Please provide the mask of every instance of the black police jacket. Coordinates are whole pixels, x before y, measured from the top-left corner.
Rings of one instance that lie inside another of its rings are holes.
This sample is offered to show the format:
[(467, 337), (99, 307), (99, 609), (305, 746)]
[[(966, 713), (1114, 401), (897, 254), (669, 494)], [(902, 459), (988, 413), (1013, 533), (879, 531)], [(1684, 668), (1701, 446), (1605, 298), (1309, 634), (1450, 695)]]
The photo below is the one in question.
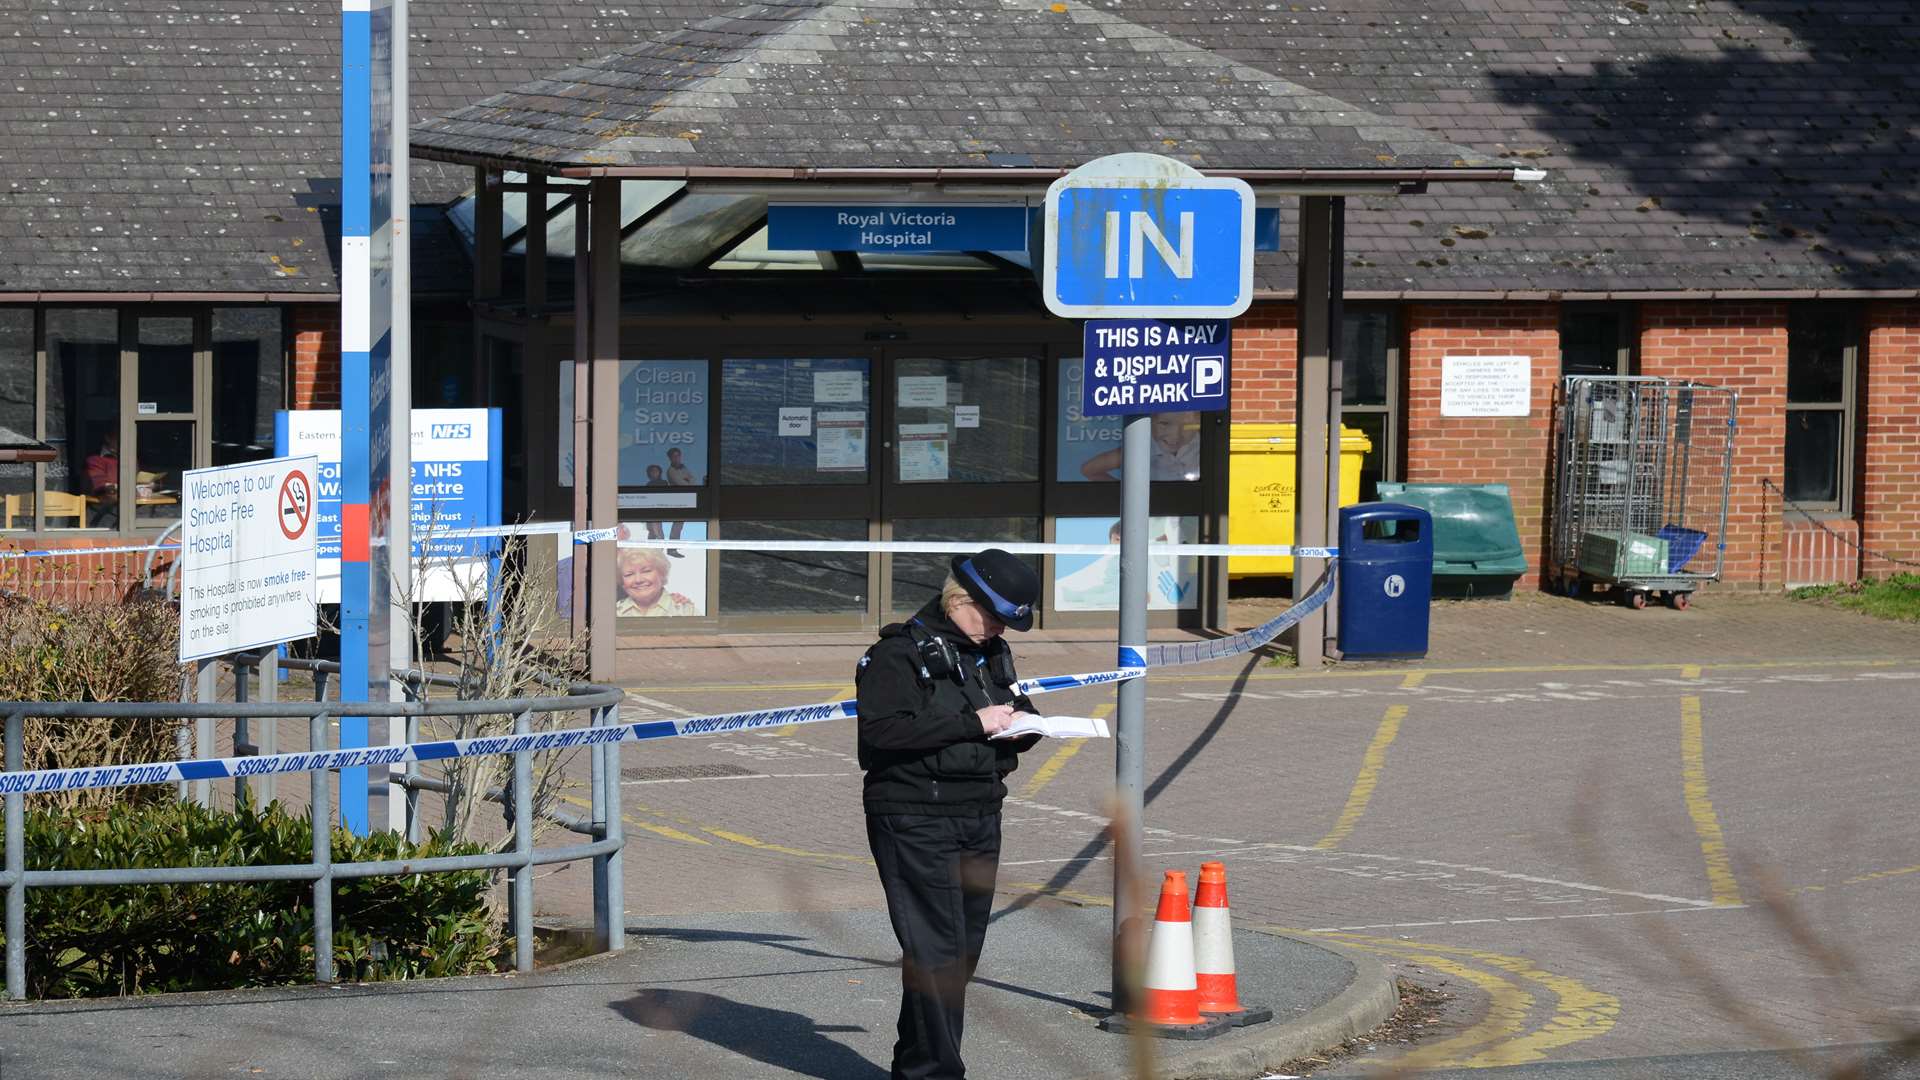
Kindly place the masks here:
[[(1010, 649), (999, 638), (978, 646), (951, 624), (936, 597), (914, 617), (914, 624), (890, 624), (862, 659), (856, 678), (858, 714), (858, 761), (865, 774), (863, 801), (868, 814), (916, 814), (940, 816), (977, 816), (997, 812), (1006, 793), (1004, 778), (1017, 766), (1017, 755), (1037, 743), (1039, 735), (989, 742), (975, 711), (991, 704), (1012, 704), (1021, 711), (1036, 712), (1029, 700), (1010, 689), (1014, 680)], [(953, 673), (923, 675), (920, 642), (938, 637), (949, 643), (958, 662)]]

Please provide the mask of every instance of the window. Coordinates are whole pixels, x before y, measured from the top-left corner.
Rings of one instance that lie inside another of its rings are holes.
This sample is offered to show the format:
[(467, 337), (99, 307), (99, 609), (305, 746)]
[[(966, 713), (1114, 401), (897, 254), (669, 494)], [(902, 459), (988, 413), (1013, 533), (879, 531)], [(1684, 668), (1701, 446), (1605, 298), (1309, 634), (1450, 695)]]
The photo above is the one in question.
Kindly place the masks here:
[[(7, 443), (20, 444), (36, 435), (35, 385), (34, 312), (30, 307), (0, 308), (0, 429), (6, 429), (0, 435)], [(13, 522), (24, 510), (29, 514), (34, 491), (35, 466), (24, 463), (0, 463), (0, 507), (4, 507), (5, 527), (14, 528)]]
[(1852, 467), (1853, 422), (1852, 407), (1861, 323), (1855, 309), (1835, 306), (1804, 306), (1793, 309), (1789, 324), (1784, 482), (1785, 497), (1803, 508), (1847, 513)]
[(178, 519), (182, 474), (189, 469), (261, 459), (273, 454), (274, 413), (284, 406), (285, 371), (282, 311), (276, 307), (197, 307), (150, 305), (137, 308), (61, 307), (0, 309), (0, 426), (45, 440), (57, 457), (42, 466), (0, 466), (0, 494), (4, 495), (4, 528), (18, 530), (161, 528)]
[(1637, 336), (1634, 309), (1629, 306), (1613, 304), (1567, 304), (1562, 307), (1560, 331), (1561, 355), (1561, 375), (1566, 376), (1625, 376), (1633, 373), (1634, 342)]
[(1341, 354), (1343, 378), (1341, 426), (1363, 432), (1371, 445), (1362, 459), (1359, 496), (1362, 501), (1376, 500), (1378, 483), (1396, 478), (1399, 352), (1395, 312), (1390, 309), (1348, 309), (1343, 313)]

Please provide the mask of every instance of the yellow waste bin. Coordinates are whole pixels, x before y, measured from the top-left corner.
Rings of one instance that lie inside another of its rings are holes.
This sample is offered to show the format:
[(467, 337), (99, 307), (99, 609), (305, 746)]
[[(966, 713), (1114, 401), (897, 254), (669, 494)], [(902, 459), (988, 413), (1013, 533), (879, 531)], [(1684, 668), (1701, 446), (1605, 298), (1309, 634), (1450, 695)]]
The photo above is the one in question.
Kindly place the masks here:
[[(1277, 423), (1235, 423), (1231, 425), (1228, 527), (1229, 543), (1264, 545), (1292, 545), (1295, 541), (1296, 442), (1294, 425)], [(1340, 504), (1349, 505), (1359, 502), (1360, 469), (1364, 455), (1372, 448), (1364, 431), (1341, 426)], [(1230, 556), (1229, 577), (1293, 574), (1293, 560), (1289, 556)]]

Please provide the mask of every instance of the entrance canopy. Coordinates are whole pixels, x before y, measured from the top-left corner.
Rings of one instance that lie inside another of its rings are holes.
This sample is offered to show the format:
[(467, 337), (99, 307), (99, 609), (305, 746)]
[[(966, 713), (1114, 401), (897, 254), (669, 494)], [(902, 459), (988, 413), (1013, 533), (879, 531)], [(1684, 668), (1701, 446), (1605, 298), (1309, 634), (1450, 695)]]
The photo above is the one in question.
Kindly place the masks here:
[[(527, 311), (544, 308), (548, 259), (574, 255), (571, 405), (571, 452), (575, 525), (586, 530), (620, 522), (621, 372), (647, 333), (621, 325), (630, 267), (685, 271), (780, 260), (763, 238), (770, 203), (1041, 206), (1048, 183), (1090, 160), (1128, 151), (1165, 155), (1212, 176), (1245, 179), (1266, 211), (1282, 211), (1279, 243), (1262, 276), (1271, 289), (1298, 272), (1299, 334), (1299, 540), (1320, 544), (1333, 506), (1325, 451), (1328, 419), (1339, 415), (1340, 376), (1327, 329), (1338, 324), (1341, 198), (1394, 196), (1444, 181), (1510, 182), (1533, 174), (1107, 12), (1069, 1), (1014, 9), (997, 0), (963, 0), (934, 9), (897, 2), (750, 6), (515, 88), (413, 128), (416, 155), (476, 167), (473, 221), (480, 299), (499, 297), (501, 255), (525, 251)], [(930, 421), (908, 386), (968, 387), (965, 360), (889, 354), (883, 346), (860, 378), (900, 392), (860, 412), (859, 454), (844, 466), (870, 479), (871, 498), (846, 511), (851, 535), (893, 536), (917, 497), (961, 507), (923, 484), (965, 485), (945, 470), (920, 467), (922, 428), (975, 429), (942, 399)], [(738, 535), (771, 510), (778, 493), (749, 490), (754, 512), (730, 510), (725, 479), (662, 477), (671, 492), (632, 491), (634, 507), (675, 504), (694, 522)], [(613, 671), (615, 555), (610, 541), (590, 553), (586, 608), (593, 672)], [(1220, 540), (1225, 479), (1216, 468), (1209, 479), (1170, 485), (1161, 514), (1190, 495), (1206, 536)], [(1033, 240), (1028, 251), (949, 252), (1030, 284)], [(748, 379), (751, 361), (718, 356), (688, 367), (725, 386)], [(1028, 477), (1048, 540), (1059, 523), (1049, 481)], [(819, 252), (819, 264), (843, 271), (873, 268), (843, 252)], [(1295, 581), (1310, 581), (1322, 567), (1301, 559)], [(853, 578), (879, 580), (885, 570), (850, 567)], [(1324, 627), (1303, 622), (1303, 641), (1319, 642)], [(1224, 564), (1208, 609), (1225, 600)], [(826, 505), (833, 492), (824, 486), (808, 505)], [(1002, 505), (1012, 496), (1003, 482), (992, 487)], [(941, 263), (893, 269), (960, 270)], [(1224, 430), (1204, 437), (1223, 450)]]

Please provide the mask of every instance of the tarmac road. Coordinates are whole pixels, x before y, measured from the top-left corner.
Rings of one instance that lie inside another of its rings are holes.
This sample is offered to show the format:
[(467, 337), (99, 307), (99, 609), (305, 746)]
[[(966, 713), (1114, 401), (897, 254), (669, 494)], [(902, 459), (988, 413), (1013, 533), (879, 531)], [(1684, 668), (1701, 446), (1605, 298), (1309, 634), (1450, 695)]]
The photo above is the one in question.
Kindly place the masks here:
[[(1379, 956), (1394, 972), (1454, 995), (1440, 1025), (1422, 1042), (1421, 1061), (1447, 1068), (1555, 1064), (1518, 1075), (1633, 1076), (1800, 1075), (1786, 1059), (1726, 1057), (1775, 1047), (1871, 1044), (1887, 1037), (1889, 1021), (1920, 1025), (1911, 916), (1920, 879), (1920, 838), (1909, 792), (1920, 754), (1912, 739), (1920, 660), (1878, 658), (1445, 668), (1302, 674), (1252, 660), (1156, 675), (1150, 684), (1148, 863), (1152, 874), (1220, 857), (1229, 867), (1236, 925), (1304, 932)], [(880, 904), (860, 831), (851, 723), (680, 740), (627, 750), (631, 912), (875, 909)], [(1112, 770), (1110, 742), (1043, 743), (1013, 778), (1000, 887), (1016, 908), (1039, 893), (1102, 906), (1113, 888), (1100, 826)], [(638, 688), (635, 719), (838, 698), (829, 680), (742, 685), (716, 682)], [(1104, 647), (1055, 644), (1030, 673), (1096, 669)], [(1103, 712), (1112, 692), (1074, 691), (1045, 701), (1052, 712)]]
[[(1324, 1071), (1352, 1075), (1391, 1060), (1452, 1076), (1574, 1080), (1814, 1077), (1920, 1025), (1920, 951), (1910, 930), (1920, 876), (1920, 831), (1913, 806), (1920, 630), (1773, 599), (1721, 597), (1685, 613), (1634, 613), (1545, 598), (1436, 608), (1436, 656), (1424, 664), (1296, 672), (1253, 657), (1155, 673), (1148, 686), (1146, 853), (1150, 875), (1217, 857), (1227, 864), (1246, 978), (1301, 1015), (1311, 941), (1338, 949), (1353, 969), (1386, 970), (1448, 996), (1413, 1048), (1380, 1045)], [(277, 1076), (421, 1074), (395, 1048), (453, 1041), (478, 1074), (637, 1075), (873, 1075), (890, 1039), (891, 955), (862, 825), (851, 721), (630, 744), (624, 749), (628, 953), (531, 977), (369, 988), (295, 988), (193, 1000), (44, 1006), (0, 1018), (0, 1075), (146, 1075), (162, 1059), (181, 1076), (225, 1074), (236, 1061)], [(997, 917), (970, 1042), (986, 1076), (1048, 1080), (1111, 1065), (1126, 1048), (1090, 1026), (1105, 988), (1104, 936), (1113, 883), (1104, 832), (1112, 742), (1043, 741), (1011, 779)], [(628, 651), (631, 721), (845, 698), (860, 641), (816, 638), (654, 641)], [(1025, 675), (1102, 670), (1111, 644), (1059, 634), (1019, 643)], [(543, 914), (579, 920), (592, 911), (584, 865), (542, 874), (535, 893)], [(1051, 694), (1047, 712), (1110, 715), (1113, 690)], [(707, 1028), (657, 1004), (712, 999)], [(1780, 1048), (1815, 1048), (1811, 1063)]]

